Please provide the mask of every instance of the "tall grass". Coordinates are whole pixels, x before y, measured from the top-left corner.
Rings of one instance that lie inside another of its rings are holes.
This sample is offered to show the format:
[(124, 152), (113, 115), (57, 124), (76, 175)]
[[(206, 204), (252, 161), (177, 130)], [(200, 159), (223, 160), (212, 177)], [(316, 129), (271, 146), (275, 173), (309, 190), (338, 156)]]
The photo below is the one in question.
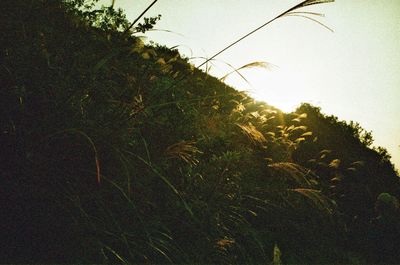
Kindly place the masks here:
[[(6, 34), (16, 45), (6, 47), (7, 55), (1, 69), (7, 69), (8, 82), (1, 105), (6, 121), (2, 129), (10, 140), (10, 157), (24, 167), (3, 167), (8, 179), (14, 176), (31, 190), (58, 202), (61, 210), (68, 211), (72, 221), (67, 224), (80, 240), (72, 241), (85, 251), (70, 258), (77, 262), (122, 263), (202, 263), (243, 264), (324, 261), (336, 253), (336, 229), (342, 229), (337, 219), (339, 213), (322, 180), (326, 176), (295, 159), (303, 147), (314, 144), (313, 134), (307, 125), (308, 117), (304, 112), (285, 114), (272, 107), (254, 100), (191, 65), (176, 51), (159, 46), (150, 46), (127, 34), (154, 2), (131, 24), (127, 24), (120, 13), (90, 10), (83, 11), (60, 3), (31, 2), (34, 12), (25, 15), (26, 1), (16, 1), (12, 12), (22, 12), (28, 20), (23, 22), (30, 34), (21, 34), (21, 21), (14, 17)], [(316, 15), (311, 13), (296, 11), (300, 8), (329, 1), (304, 1), (280, 15)], [(205, 61), (210, 62), (220, 53), (273, 21), (273, 19)], [(342, 170), (342, 162), (331, 162), (327, 170)], [(266, 64), (255, 61), (233, 71)], [(347, 163), (353, 167), (361, 167), (360, 163)], [(331, 260), (342, 261), (346, 258), (339, 256)], [(56, 235), (65, 236), (65, 229)]]

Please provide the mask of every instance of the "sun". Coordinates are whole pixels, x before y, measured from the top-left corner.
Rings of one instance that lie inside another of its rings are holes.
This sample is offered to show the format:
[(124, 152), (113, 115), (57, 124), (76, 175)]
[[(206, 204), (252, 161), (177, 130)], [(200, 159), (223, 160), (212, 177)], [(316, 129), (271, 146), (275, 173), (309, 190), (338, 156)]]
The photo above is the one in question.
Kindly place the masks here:
[(239, 77), (232, 77), (226, 82), (229, 84), (240, 90), (246, 91), (250, 96), (259, 101), (263, 101), (285, 112), (293, 112), (302, 102), (310, 102), (310, 95), (305, 78), (300, 75), (301, 74), (292, 73), (284, 69), (279, 68), (275, 70), (267, 72), (262, 70), (254, 69), (243, 72), (243, 75), (249, 83), (244, 82), (244, 80)]

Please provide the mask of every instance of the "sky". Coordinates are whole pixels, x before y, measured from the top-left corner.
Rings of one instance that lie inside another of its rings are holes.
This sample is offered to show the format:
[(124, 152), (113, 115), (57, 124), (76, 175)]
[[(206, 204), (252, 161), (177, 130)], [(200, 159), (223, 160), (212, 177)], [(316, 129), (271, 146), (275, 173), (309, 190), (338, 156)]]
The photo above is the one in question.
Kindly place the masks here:
[[(311, 16), (330, 28), (333, 32), (308, 19), (300, 17), (282, 17), (242, 41), (217, 57), (209, 70), (210, 74), (221, 77), (232, 71), (232, 67), (237, 68), (252, 62), (267, 62), (269, 67), (246, 69), (241, 72), (250, 84), (233, 73), (225, 81), (239, 90), (246, 91), (255, 98), (288, 112), (293, 111), (302, 101), (321, 107), (323, 113), (336, 116), (342, 120), (357, 122), (374, 136), (374, 146), (382, 146), (388, 150), (397, 169), (400, 169), (400, 87), (400, 0), (337, 0), (333, 3), (321, 4), (304, 8), (301, 10), (322, 13), (325, 17)], [(210, 57), (237, 39), (288, 9), (301, 2), (300, 0), (160, 0), (146, 13), (146, 17), (162, 15), (161, 19), (156, 26), (157, 30), (144, 34), (147, 40), (171, 47), (179, 45), (178, 49), (195, 65), (202, 63), (201, 57)], [(116, 0), (115, 5), (124, 9), (131, 22), (154, 0)], [(104, 4), (111, 1), (103, 0)]]

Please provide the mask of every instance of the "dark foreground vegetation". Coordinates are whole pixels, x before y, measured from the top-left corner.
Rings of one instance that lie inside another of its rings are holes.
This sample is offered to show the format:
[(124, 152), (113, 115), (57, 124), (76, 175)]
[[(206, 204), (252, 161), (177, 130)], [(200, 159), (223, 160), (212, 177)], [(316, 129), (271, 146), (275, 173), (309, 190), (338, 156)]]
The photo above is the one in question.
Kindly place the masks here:
[(39, 0), (2, 0), (0, 20), (0, 123), (0, 205), (0, 263), (155, 263), (238, 264), (399, 263), (399, 208), (397, 199), (400, 195), (399, 177), (390, 161), (390, 155), (382, 148), (371, 148), (372, 136), (356, 123), (347, 123), (321, 113), (319, 108), (304, 104), (294, 112), (286, 114), (262, 102), (258, 102), (192, 66), (175, 50), (160, 46), (147, 46), (129, 31), (146, 32), (159, 18), (152, 18), (124, 33), (129, 25), (121, 12), (106, 7), (98, 11), (82, 7), (83, 1)]

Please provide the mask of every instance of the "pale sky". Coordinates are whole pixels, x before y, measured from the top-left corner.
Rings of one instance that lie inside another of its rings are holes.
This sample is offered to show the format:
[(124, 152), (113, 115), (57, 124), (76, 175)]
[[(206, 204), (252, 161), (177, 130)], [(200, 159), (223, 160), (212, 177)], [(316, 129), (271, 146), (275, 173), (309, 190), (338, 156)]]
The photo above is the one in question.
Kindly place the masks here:
[[(238, 67), (254, 61), (265, 61), (276, 66), (272, 70), (258, 69), (249, 69), (242, 72), (251, 86), (233, 74), (225, 81), (239, 90), (246, 90), (256, 99), (264, 101), (285, 111), (291, 111), (302, 102), (308, 102), (321, 107), (323, 113), (337, 116), (341, 119), (357, 121), (368, 131), (372, 131), (375, 140), (374, 145), (387, 148), (397, 168), (400, 169), (400, 79), (400, 0), (335, 0), (337, 2), (306, 7), (302, 10), (323, 13), (325, 17), (314, 17), (332, 29), (333, 33), (314, 22), (301, 17), (289, 17), (281, 18), (249, 37), (219, 56), (209, 72), (219, 78), (232, 70), (225, 63)], [(156, 28), (175, 32), (156, 31), (146, 33), (147, 39), (171, 47), (179, 44), (179, 51), (188, 57), (209, 57), (240, 37), (261, 25), (287, 9), (301, 2), (300, 0), (159, 0), (145, 16), (162, 15), (161, 21), (157, 22)], [(124, 9), (132, 22), (153, 0), (116, 0), (116, 6)], [(192, 64), (199, 65), (202, 61), (191, 59)]]

